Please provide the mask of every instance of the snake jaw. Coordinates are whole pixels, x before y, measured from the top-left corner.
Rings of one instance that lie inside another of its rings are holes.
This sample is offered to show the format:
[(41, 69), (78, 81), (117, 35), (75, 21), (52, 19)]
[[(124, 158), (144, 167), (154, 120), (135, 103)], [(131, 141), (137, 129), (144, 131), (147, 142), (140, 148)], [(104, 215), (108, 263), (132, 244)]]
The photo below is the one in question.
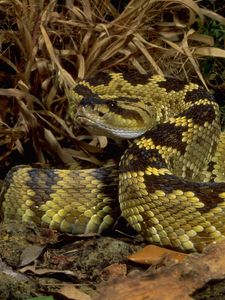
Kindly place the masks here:
[[(98, 128), (96, 125), (95, 121), (90, 118), (88, 118), (88, 116), (83, 115), (79, 113), (77, 114), (76, 115), (76, 119), (80, 126), (84, 128), (93, 135), (101, 136), (103, 135), (108, 136), (106, 131), (102, 127)], [(99, 126), (99, 123), (98, 124)]]
[(83, 127), (87, 129), (92, 135), (105, 136), (112, 138), (118, 139), (132, 139), (138, 137), (142, 135), (147, 131), (145, 130), (128, 130), (117, 128), (110, 126), (106, 123), (106, 125), (100, 118), (98, 119), (95, 115), (95, 119), (91, 114), (88, 114), (85, 109), (85, 108), (81, 107), (77, 110), (76, 118), (77, 122)]

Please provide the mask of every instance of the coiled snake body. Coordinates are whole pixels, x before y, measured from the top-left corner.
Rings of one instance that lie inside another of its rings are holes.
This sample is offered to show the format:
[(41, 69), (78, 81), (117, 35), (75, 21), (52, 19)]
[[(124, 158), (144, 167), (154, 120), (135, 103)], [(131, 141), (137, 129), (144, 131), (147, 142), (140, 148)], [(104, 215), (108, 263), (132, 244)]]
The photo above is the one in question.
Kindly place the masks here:
[[(150, 75), (111, 73), (113, 74), (100, 74), (93, 78), (79, 83), (72, 93), (69, 105), (69, 112), (71, 117), (96, 134), (107, 135), (112, 137), (135, 138), (120, 160), (119, 170), (107, 168), (80, 170), (35, 169), (30, 167), (16, 167), (7, 176), (2, 193), (5, 218), (13, 218), (18, 217), (27, 222), (33, 222), (66, 232), (78, 233), (85, 232), (101, 232), (113, 223), (118, 213), (117, 192), (119, 196), (120, 209), (127, 221), (150, 242), (184, 251), (201, 251), (207, 244), (225, 239), (225, 177), (224, 155), (225, 136), (220, 130), (220, 120), (219, 109), (211, 94), (197, 84), (181, 82), (173, 79), (167, 79), (159, 75), (149, 76)], [(77, 101), (81, 101), (79, 108), (75, 111)]]

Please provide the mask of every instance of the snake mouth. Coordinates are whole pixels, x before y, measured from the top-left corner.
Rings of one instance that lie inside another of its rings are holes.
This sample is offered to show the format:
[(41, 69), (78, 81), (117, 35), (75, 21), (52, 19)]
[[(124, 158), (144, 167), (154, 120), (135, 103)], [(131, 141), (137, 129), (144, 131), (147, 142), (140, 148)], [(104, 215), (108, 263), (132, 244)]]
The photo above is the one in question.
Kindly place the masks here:
[(76, 117), (77, 122), (81, 125), (84, 126), (89, 124), (90, 122), (91, 124), (91, 120), (87, 117), (80, 114), (77, 114)]
[(84, 108), (83, 107), (79, 107), (77, 110), (75, 117), (75, 119), (79, 125), (80, 125), (86, 128), (87, 126), (88, 128), (91, 124), (93, 125), (96, 123), (89, 117), (88, 117), (86, 112)]
[(90, 118), (86, 116), (80, 114), (76, 114), (76, 119), (80, 125), (87, 129), (92, 135), (102, 136), (106, 136), (110, 138), (119, 139), (131, 139), (136, 138), (140, 136), (146, 132), (144, 131), (136, 131), (128, 130), (117, 128), (114, 127), (99, 121), (93, 120)]
[(97, 114), (93, 115), (87, 111), (86, 111), (84, 107), (79, 107), (76, 114), (75, 118), (80, 126), (85, 128), (86, 129), (93, 135), (102, 136), (106, 136), (110, 138), (117, 139), (131, 139), (136, 138), (142, 135), (146, 132), (146, 128), (145, 130), (141, 129), (136, 129), (132, 130), (132, 129), (128, 127), (124, 128), (118, 126), (118, 124), (114, 124), (112, 125), (108, 122), (104, 122), (104, 119), (98, 115)]
[(94, 120), (91, 118), (81, 113), (77, 112), (76, 117), (76, 119), (78, 123), (80, 126), (85, 128), (86, 129), (93, 135), (103, 136), (104, 135), (110, 137), (111, 137), (110, 132), (113, 130), (105, 125), (104, 123), (100, 122), (100, 120)]

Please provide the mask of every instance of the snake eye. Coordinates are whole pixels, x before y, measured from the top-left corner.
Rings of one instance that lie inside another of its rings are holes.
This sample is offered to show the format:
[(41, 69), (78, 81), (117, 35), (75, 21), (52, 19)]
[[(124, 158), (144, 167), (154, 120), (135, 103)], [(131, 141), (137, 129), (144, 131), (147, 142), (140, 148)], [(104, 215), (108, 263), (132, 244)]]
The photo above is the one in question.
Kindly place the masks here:
[(115, 108), (116, 106), (116, 102), (115, 101), (111, 101), (109, 104), (110, 108)]

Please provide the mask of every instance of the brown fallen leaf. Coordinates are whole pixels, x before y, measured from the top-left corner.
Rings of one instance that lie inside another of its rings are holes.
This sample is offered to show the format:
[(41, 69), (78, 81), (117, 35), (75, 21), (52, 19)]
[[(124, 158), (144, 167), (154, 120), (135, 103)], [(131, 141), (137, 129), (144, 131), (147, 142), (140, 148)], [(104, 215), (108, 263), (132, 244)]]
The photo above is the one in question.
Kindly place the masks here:
[(92, 298), (95, 300), (109, 300), (113, 299), (122, 300), (126, 299), (133, 300), (141, 300), (145, 299), (152, 300), (189, 300), (194, 299), (191, 295), (197, 290), (201, 288), (210, 281), (225, 279), (225, 240), (223, 242), (210, 246), (201, 254), (191, 254), (182, 262), (167, 266), (162, 267), (158, 270), (150, 269), (148, 274), (137, 276), (128, 276), (124, 278), (115, 279), (108, 285), (102, 283), (98, 289), (95, 297)]
[(76, 275), (73, 271), (67, 270), (59, 270), (44, 268), (35, 268), (35, 266), (26, 266), (18, 270), (22, 273), (28, 273), (26, 272), (32, 273), (36, 275), (42, 275), (59, 274), (64, 274), (69, 276), (73, 276), (76, 277)]
[(187, 254), (164, 248), (159, 247), (154, 245), (149, 245), (147, 246), (128, 257), (128, 259), (134, 262), (142, 264), (155, 265), (160, 265), (166, 261), (169, 262), (176, 262), (183, 261), (187, 256)]
[(29, 264), (38, 258), (41, 254), (42, 253), (45, 246), (32, 245), (27, 247), (23, 250), (23, 251), (20, 257), (20, 267), (22, 267)]
[(121, 277), (125, 277), (127, 273), (127, 268), (126, 264), (115, 263), (111, 265), (104, 268), (100, 276), (101, 279), (105, 281), (111, 280), (115, 278)]
[(71, 284), (66, 284), (58, 290), (57, 294), (61, 295), (67, 298), (67, 299), (76, 300), (91, 300), (91, 297), (85, 293), (75, 287)]

